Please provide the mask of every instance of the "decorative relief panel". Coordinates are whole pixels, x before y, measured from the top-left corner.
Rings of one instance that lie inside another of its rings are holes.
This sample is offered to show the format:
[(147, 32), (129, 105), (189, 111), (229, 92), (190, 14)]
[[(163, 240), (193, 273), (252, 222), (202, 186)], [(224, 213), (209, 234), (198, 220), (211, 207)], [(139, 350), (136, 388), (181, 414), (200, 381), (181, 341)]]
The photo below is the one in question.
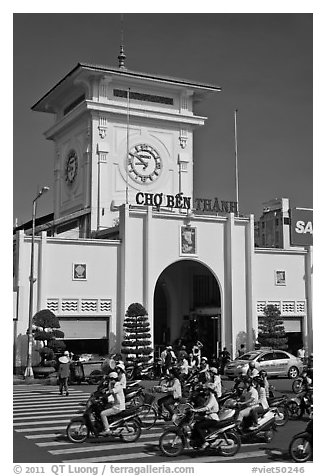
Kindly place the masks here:
[(73, 315), (88, 315), (92, 314), (96, 315), (101, 314), (111, 314), (112, 310), (112, 299), (104, 298), (86, 298), (78, 299), (80, 298), (71, 299), (51, 298), (47, 298), (47, 309), (51, 310), (57, 316), (70, 314)]
[(268, 305), (275, 305), (281, 312), (281, 316), (300, 316), (305, 315), (306, 311), (306, 301), (292, 301), (257, 301), (256, 305), (257, 315), (262, 317), (264, 314), (264, 308)]

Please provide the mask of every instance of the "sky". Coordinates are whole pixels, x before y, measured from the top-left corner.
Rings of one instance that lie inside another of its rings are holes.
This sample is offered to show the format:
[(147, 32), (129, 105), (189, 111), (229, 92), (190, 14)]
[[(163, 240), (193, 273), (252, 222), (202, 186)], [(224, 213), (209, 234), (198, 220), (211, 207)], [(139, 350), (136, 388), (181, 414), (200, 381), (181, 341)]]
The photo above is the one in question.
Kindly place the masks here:
[[(196, 106), (196, 114), (208, 117), (206, 125), (196, 130), (194, 140), (194, 197), (236, 200), (234, 112), (237, 108), (237, 129), (240, 213), (261, 215), (264, 202), (276, 197), (290, 198), (290, 207), (313, 207), (313, 15), (309, 13), (124, 13), (124, 40), (127, 69), (165, 75), (221, 86), (222, 91), (211, 95)], [(121, 13), (13, 13), (13, 218), (21, 224), (31, 219), (32, 200), (43, 185), (53, 188), (54, 143), (46, 140), (43, 134), (54, 122), (54, 115), (32, 111), (31, 107), (61, 79), (80, 62), (112, 66), (117, 66), (120, 43)], [(38, 216), (53, 212), (53, 197), (51, 189), (38, 203)]]

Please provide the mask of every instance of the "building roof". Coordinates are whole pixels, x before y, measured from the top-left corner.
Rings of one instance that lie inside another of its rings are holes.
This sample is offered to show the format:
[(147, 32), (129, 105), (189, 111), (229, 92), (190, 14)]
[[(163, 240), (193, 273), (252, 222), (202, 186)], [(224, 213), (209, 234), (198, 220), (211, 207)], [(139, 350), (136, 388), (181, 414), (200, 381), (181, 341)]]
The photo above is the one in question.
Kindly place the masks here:
[(55, 95), (68, 85), (79, 75), (83, 72), (91, 72), (93, 75), (97, 73), (100, 74), (106, 73), (127, 79), (137, 79), (146, 80), (154, 83), (158, 83), (178, 87), (190, 88), (199, 93), (210, 92), (216, 92), (221, 91), (221, 87), (207, 83), (202, 83), (174, 77), (170, 76), (160, 75), (134, 71), (124, 68), (101, 65), (94, 65), (86, 63), (78, 63), (71, 71), (52, 88), (38, 101), (32, 106), (32, 110), (43, 112), (54, 112), (49, 104), (49, 101), (51, 104), (51, 96)]

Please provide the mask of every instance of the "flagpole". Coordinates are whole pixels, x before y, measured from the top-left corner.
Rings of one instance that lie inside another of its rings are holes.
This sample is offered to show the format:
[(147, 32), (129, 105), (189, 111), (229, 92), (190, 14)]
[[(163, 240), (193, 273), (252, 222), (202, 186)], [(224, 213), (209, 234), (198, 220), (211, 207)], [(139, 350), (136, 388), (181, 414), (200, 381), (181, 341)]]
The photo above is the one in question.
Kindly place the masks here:
[(234, 132), (235, 152), (235, 172), (236, 192), (237, 211), (237, 215), (239, 215), (239, 190), (238, 171), (238, 151), (237, 132), (237, 114), (238, 110), (236, 109), (235, 108), (234, 115)]
[(129, 150), (129, 133), (130, 113), (130, 88), (128, 88), (127, 93), (127, 144), (126, 163), (126, 204), (130, 203), (129, 202), (129, 198), (128, 193), (129, 195), (128, 184), (128, 170)]

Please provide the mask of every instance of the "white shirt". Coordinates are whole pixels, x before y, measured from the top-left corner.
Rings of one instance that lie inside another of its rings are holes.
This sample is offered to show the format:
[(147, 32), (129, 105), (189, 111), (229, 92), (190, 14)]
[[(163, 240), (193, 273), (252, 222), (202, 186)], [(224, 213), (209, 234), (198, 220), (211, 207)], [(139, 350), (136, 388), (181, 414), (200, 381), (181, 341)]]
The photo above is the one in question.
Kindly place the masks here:
[(172, 390), (173, 394), (173, 398), (180, 398), (182, 395), (182, 391), (180, 381), (176, 378), (175, 378), (172, 385), (167, 387), (167, 389), (170, 393)]
[(266, 391), (264, 387), (260, 387), (258, 393), (258, 403), (262, 405), (263, 409), (265, 409), (269, 408), (269, 407), (266, 395)]
[(207, 415), (206, 416), (208, 419), (219, 420), (218, 411), (219, 413), (219, 406), (217, 401), (214, 395), (212, 394), (210, 394), (208, 402), (204, 407), (200, 408), (200, 410), (207, 411)]
[(249, 407), (259, 404), (258, 403), (258, 394), (257, 390), (253, 387), (250, 387), (247, 391), (247, 389), (244, 390), (242, 395), (241, 400), (248, 404), (246, 405)]
[(221, 376), (219, 375), (214, 375), (213, 386), (214, 384), (216, 395), (217, 393), (217, 397), (220, 397), (222, 394), (222, 387)]
[(121, 372), (119, 375), (119, 381), (121, 384), (123, 389), (126, 389), (126, 376), (124, 372)]
[(120, 382), (116, 382), (114, 386), (111, 391), (111, 395), (112, 394), (114, 398), (114, 402), (112, 407), (117, 409), (120, 411), (125, 410), (125, 398), (123, 390), (123, 388)]
[(183, 359), (181, 364), (180, 369), (181, 374), (185, 374), (186, 375), (188, 374), (189, 366), (188, 361), (185, 359)]

